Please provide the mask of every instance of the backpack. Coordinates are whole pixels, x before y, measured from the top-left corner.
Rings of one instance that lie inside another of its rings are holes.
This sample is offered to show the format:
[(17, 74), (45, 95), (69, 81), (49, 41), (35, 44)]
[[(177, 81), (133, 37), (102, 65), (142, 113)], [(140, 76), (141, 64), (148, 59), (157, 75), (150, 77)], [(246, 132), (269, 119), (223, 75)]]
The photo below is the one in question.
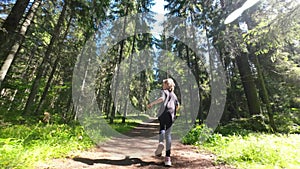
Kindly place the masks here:
[(176, 117), (176, 111), (178, 104), (179, 106), (178, 102), (177, 97), (172, 96), (174, 97), (173, 100), (171, 95), (175, 95), (171, 93), (173, 92), (171, 92), (167, 91), (169, 92), (168, 96), (165, 92), (166, 98), (165, 110), (163, 111), (168, 111), (166, 112), (170, 113), (171, 117), (172, 117), (172, 121), (174, 121)]

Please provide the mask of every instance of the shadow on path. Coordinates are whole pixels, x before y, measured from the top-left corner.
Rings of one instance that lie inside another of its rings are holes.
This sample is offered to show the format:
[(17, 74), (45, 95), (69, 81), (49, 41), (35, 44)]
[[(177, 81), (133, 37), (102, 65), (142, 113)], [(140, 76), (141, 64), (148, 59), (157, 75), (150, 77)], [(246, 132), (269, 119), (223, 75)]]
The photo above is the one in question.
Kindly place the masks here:
[(122, 135), (127, 137), (115, 137), (105, 142), (97, 144), (97, 148), (101, 149), (105, 152), (119, 154), (126, 156), (130, 156), (132, 158), (136, 158), (134, 157), (140, 158), (151, 155), (154, 155), (154, 152), (158, 143), (158, 135), (159, 125), (158, 120), (154, 119), (151, 119), (147, 122), (143, 122), (139, 124), (134, 128), (126, 133)]
[[(39, 166), (37, 169), (80, 169), (84, 168), (91, 169), (99, 168), (118, 169), (132, 169), (136, 168), (151, 169), (159, 169), (164, 168), (164, 157), (158, 157), (154, 156), (154, 152), (157, 147), (158, 141), (158, 134), (159, 124), (157, 120), (153, 119), (152, 121), (144, 122), (139, 124), (134, 129), (124, 134), (128, 137), (114, 137), (107, 141), (97, 145), (95, 148), (88, 151), (79, 152), (79, 154), (74, 154), (69, 158), (61, 160), (62, 159), (54, 159), (52, 163)], [(188, 169), (234, 169), (233, 167), (222, 164), (215, 163), (215, 155), (207, 152), (200, 152), (198, 148), (194, 146), (186, 145), (181, 144), (178, 140), (172, 140), (172, 168), (181, 169), (183, 168)]]
[(106, 159), (93, 159), (77, 157), (73, 158), (74, 161), (76, 161), (84, 163), (88, 165), (93, 165), (97, 163), (107, 164), (112, 165), (124, 166), (128, 166), (136, 164), (139, 164), (141, 166), (147, 166), (151, 165), (160, 166), (164, 166), (162, 162), (161, 163), (153, 162), (154, 161), (148, 162), (144, 161), (138, 158), (129, 158), (129, 156), (126, 156), (125, 159), (118, 160)]

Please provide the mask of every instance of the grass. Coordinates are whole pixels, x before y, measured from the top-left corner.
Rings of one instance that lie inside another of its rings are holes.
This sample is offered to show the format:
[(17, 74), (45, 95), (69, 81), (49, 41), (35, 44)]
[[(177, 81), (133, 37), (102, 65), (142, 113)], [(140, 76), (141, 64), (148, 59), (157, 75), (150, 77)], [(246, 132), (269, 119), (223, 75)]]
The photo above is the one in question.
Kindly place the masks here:
[[(7, 168), (22, 169), (33, 168), (38, 163), (51, 159), (64, 157), (70, 153), (71, 151), (88, 149), (95, 145), (91, 138), (87, 134), (83, 127), (79, 124), (47, 124), (40, 123), (36, 124), (14, 125), (7, 123), (0, 123), (0, 168)], [(126, 123), (121, 123), (121, 117), (114, 118), (114, 123), (109, 125), (118, 132), (126, 132), (132, 129), (140, 122), (147, 120), (149, 116), (130, 116), (126, 119)], [(102, 137), (99, 139), (103, 141), (107, 138), (98, 131), (96, 136)], [(97, 119), (89, 122), (91, 124), (100, 122)]]
[(212, 151), (218, 155), (220, 161), (232, 164), (238, 168), (253, 169), (267, 169), (280, 168), (293, 169), (300, 168), (300, 159), (299, 161), (300, 153), (300, 135), (292, 134), (294, 135), (281, 135), (267, 134), (253, 133), (246, 136), (236, 136), (238, 135), (223, 137), (220, 134), (217, 138), (214, 143), (206, 143), (202, 145), (204, 147)]
[[(149, 116), (143, 114), (138, 116), (137, 115), (131, 116), (127, 116), (126, 121), (126, 123), (122, 123), (122, 116), (117, 116), (119, 117), (114, 118), (114, 123), (109, 125), (112, 127), (112, 128), (121, 133), (125, 133), (129, 131), (135, 127), (140, 123), (149, 119)], [(106, 121), (109, 122), (109, 120)]]
[(201, 133), (202, 127), (197, 127), (189, 133), (183, 140), (183, 142), (188, 143), (193, 143), (197, 145), (202, 149), (205, 149), (210, 151), (217, 155), (219, 163), (226, 163), (234, 166), (240, 169), (300, 169), (300, 134), (273, 134), (249, 132), (240, 132), (244, 134), (234, 134), (225, 136), (221, 134), (216, 133), (212, 135), (206, 136), (207, 141), (200, 143), (199, 141), (195, 141), (195, 137), (199, 137)]
[[(219, 133), (204, 135), (208, 131), (202, 126), (196, 126), (181, 140), (186, 144), (195, 144), (202, 148), (210, 151), (214, 153), (218, 156), (218, 162), (225, 163), (235, 166), (240, 169), (272, 169), (276, 168), (295, 169), (300, 168), (300, 135), (296, 134), (285, 135), (283, 134), (275, 134), (257, 133), (245, 130), (237, 130), (231, 129), (232, 133), (224, 135)], [(18, 125), (4, 124), (0, 124), (0, 168), (13, 168), (17, 169), (30, 168), (34, 168), (36, 163), (45, 161), (49, 159), (64, 157), (74, 150), (83, 150), (94, 146), (93, 141), (86, 134), (82, 126), (75, 124), (68, 125), (64, 124), (56, 124), (46, 125), (42, 123), (34, 124)], [(112, 128), (122, 133), (130, 130), (136, 126), (139, 122), (145, 121), (150, 117), (144, 116), (130, 116), (126, 119), (126, 123), (121, 123), (121, 117), (114, 118), (114, 124), (110, 124)], [(200, 136), (207, 139), (205, 142), (200, 142), (199, 139)], [(101, 139), (105, 140), (105, 136)]]
[(58, 158), (68, 154), (71, 150), (79, 150), (86, 149), (94, 145), (87, 135), (85, 135), (82, 127), (78, 125), (71, 126), (63, 124), (61, 125), (56, 124), (52, 125), (47, 125), (40, 123), (35, 125), (19, 125), (1, 126), (0, 137), (0, 168), (13, 168), (17, 169), (28, 168), (34, 168), (34, 166), (37, 162), (42, 161), (53, 158)]

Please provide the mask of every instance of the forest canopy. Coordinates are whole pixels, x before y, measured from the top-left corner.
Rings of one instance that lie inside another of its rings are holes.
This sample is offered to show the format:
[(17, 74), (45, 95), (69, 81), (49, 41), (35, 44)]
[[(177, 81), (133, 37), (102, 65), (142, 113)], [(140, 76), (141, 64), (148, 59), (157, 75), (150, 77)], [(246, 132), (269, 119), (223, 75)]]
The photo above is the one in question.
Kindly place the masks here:
[[(69, 123), (78, 119), (82, 108), (89, 110), (89, 108), (76, 106), (85, 97), (89, 97), (86, 92), (91, 90), (99, 112), (112, 123), (117, 116), (122, 116), (125, 123), (127, 116), (133, 113), (155, 116), (155, 112), (147, 111), (146, 106), (149, 101), (159, 95), (162, 80), (169, 77), (173, 78), (177, 82), (175, 92), (184, 106), (180, 116), (187, 121), (201, 124), (206, 122), (211, 105), (218, 104), (219, 100), (213, 96), (212, 84), (216, 78), (212, 74), (220, 75), (216, 67), (220, 65), (225, 78), (224, 89), (217, 91), (226, 93), (226, 100), (223, 110), (218, 110), (223, 116), (218, 122), (222, 125), (231, 125), (240, 124), (239, 127), (256, 131), (300, 133), (300, 4), (298, 0), (263, 0), (246, 10), (235, 20), (228, 24), (223, 24), (226, 17), (244, 4), (245, 0), (230, 1), (226, 0), (202, 0), (188, 1), (166, 0), (165, 11), (166, 22), (177, 16), (181, 23), (174, 23), (174, 35), (168, 35), (168, 26), (167, 22), (159, 35), (152, 34), (147, 30), (138, 34), (138, 25), (158, 22), (152, 9), (154, 0), (53, 0), (49, 1), (37, 0), (10, 0), (0, 2), (0, 62), (1, 66), (0, 77), (0, 125), (6, 123), (20, 124), (36, 122), (43, 119), (46, 111), (51, 114), (51, 123)], [(98, 43), (89, 43), (90, 40), (104, 35), (114, 40), (114, 32), (102, 32), (108, 27), (107, 23), (113, 23), (127, 16), (135, 16), (142, 13), (148, 14), (132, 22), (124, 18), (122, 24), (112, 28), (120, 33), (131, 32), (132, 36), (124, 38), (114, 44), (105, 44), (100, 37)], [(79, 56), (100, 56), (101, 50), (92, 50), (99, 44), (109, 49), (97, 60), (81, 61)], [(193, 46), (176, 37), (176, 30), (179, 34), (188, 35), (190, 44), (200, 36), (204, 42)], [(195, 86), (179, 88), (190, 80), (183, 75), (186, 70), (195, 80)], [(127, 81), (118, 82), (118, 77), (123, 74), (119, 71), (122, 66), (128, 69)], [(78, 82), (79, 86), (74, 85), (74, 72), (79, 66), (81, 75)], [(97, 63), (97, 69), (91, 79), (84, 75)], [(137, 64), (150, 65), (150, 68), (135, 73)], [(128, 86), (128, 92), (118, 93), (121, 86)], [(193, 111), (185, 111), (184, 107), (193, 106), (198, 105)], [(84, 86), (89, 80), (93, 80), (93, 86)], [(181, 29), (186, 25), (193, 25), (193, 29)], [(171, 66), (173, 71), (169, 71), (161, 68)], [(74, 97), (74, 89), (82, 93)], [(140, 55), (147, 50), (154, 50), (148, 54)], [(183, 92), (192, 94), (187, 99)], [(125, 99), (115, 99), (125, 94)], [(174, 73), (181, 77), (179, 82)], [(196, 97), (197, 103), (193, 103)]]

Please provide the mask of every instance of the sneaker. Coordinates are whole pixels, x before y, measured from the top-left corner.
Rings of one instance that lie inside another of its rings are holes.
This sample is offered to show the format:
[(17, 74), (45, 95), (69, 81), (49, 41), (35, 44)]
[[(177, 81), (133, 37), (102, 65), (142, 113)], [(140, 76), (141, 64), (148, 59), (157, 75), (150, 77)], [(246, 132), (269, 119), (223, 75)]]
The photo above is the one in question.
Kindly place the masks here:
[(171, 166), (171, 157), (165, 157), (165, 166)]
[(164, 148), (164, 144), (161, 142), (160, 142), (155, 152), (155, 155), (159, 157), (162, 155), (162, 152)]

